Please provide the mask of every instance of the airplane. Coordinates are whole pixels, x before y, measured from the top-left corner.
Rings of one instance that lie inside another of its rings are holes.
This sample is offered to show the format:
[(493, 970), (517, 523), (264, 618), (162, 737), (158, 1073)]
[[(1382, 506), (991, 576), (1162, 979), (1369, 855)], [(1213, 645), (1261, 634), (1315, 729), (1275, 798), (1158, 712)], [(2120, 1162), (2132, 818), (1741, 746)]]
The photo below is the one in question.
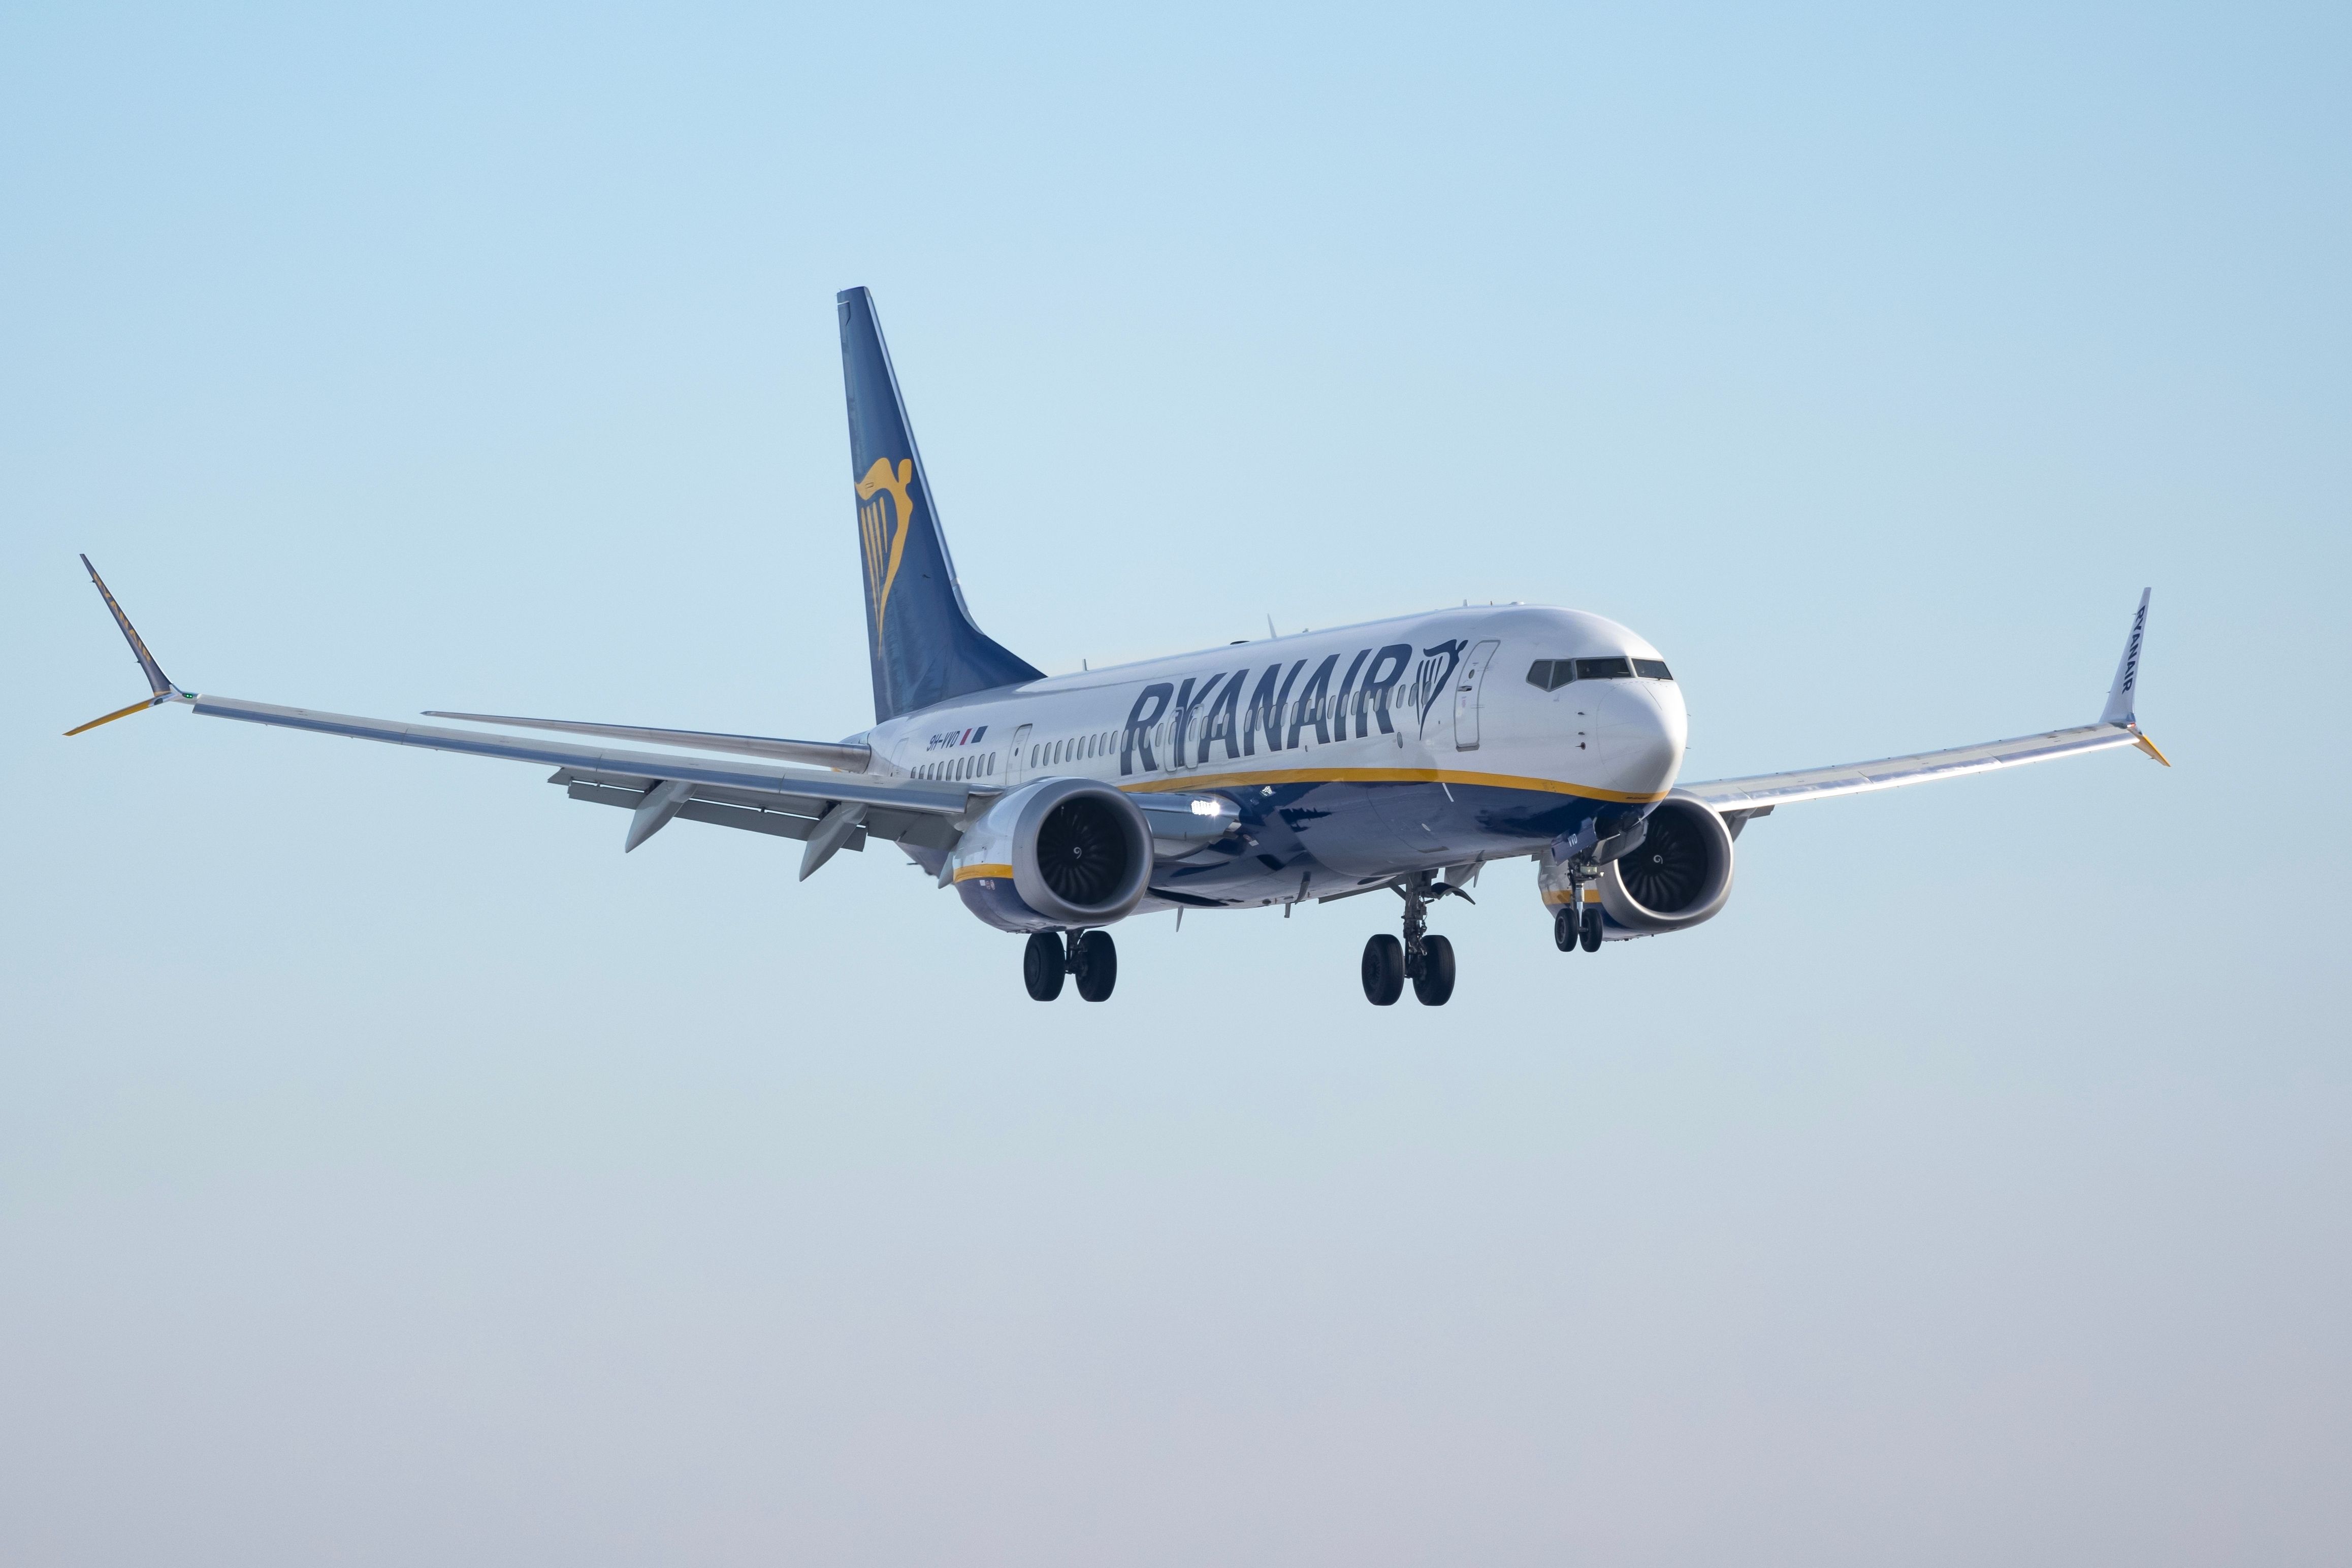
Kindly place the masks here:
[(1054, 1000), (1068, 977), (1089, 1002), (1111, 997), (1118, 967), (1110, 925), (1146, 914), (1295, 907), (1385, 893), (1402, 899), (1402, 932), (1367, 939), (1361, 987), (1372, 1005), (1447, 1003), (1457, 977), (1452, 943), (1427, 928), (1432, 905), (1467, 893), (1486, 862), (1528, 857), (1559, 952), (1688, 930), (1721, 913), (1732, 891), (1735, 843), (1747, 825), (1786, 806), (2131, 746), (2169, 768), (2134, 712), (2150, 593), (2144, 590), (2103, 710), (2095, 722), (2012, 738), (1874, 761), (1698, 782), (1679, 780), (1688, 727), (1683, 695), (1659, 649), (1623, 625), (1584, 611), (1524, 605), (1463, 607), (1226, 645), (1097, 671), (1050, 677), (979, 630), (959, 584), (869, 291), (856, 287), (836, 296), (876, 724), (835, 742), (436, 710), (423, 716), (492, 727), (467, 729), (366, 718), (184, 691), (169, 680), (86, 555), (80, 559), (150, 683), (151, 696), (66, 732), (71, 736), (169, 702), (211, 716), (543, 765), (570, 799), (627, 810), (625, 853), (679, 819), (799, 841), (803, 881), (842, 852), (893, 843), (985, 925), (1026, 937), (1023, 980), (1033, 999)]

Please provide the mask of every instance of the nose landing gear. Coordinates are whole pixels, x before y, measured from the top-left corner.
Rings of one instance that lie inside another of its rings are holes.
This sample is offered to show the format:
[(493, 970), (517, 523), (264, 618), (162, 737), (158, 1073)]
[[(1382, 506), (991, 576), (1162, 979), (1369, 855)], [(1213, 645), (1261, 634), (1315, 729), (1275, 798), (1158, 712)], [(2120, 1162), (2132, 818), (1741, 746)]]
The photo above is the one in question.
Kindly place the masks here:
[(1367, 940), (1360, 973), (1367, 999), (1376, 1006), (1391, 1006), (1401, 998), (1405, 982), (1410, 979), (1418, 1000), (1427, 1006), (1444, 1006), (1454, 988), (1455, 967), (1453, 946), (1446, 937), (1426, 933), (1427, 905), (1449, 894), (1475, 903), (1463, 890), (1434, 881), (1430, 873), (1421, 873), (1394, 885), (1405, 904), (1402, 938), (1380, 934)]
[(1573, 907), (1563, 907), (1556, 912), (1554, 923), (1555, 946), (1563, 953), (1574, 952), (1580, 944), (1585, 952), (1598, 952), (1603, 940), (1602, 914), (1599, 905), (1582, 905), (1582, 916), (1580, 921)]
[(1599, 951), (1603, 938), (1603, 914), (1600, 904), (1587, 902), (1587, 889), (1594, 877), (1572, 864), (1568, 868), (1570, 883), (1567, 902), (1556, 909), (1554, 919), (1554, 945), (1563, 953), (1574, 952), (1580, 946), (1588, 953)]

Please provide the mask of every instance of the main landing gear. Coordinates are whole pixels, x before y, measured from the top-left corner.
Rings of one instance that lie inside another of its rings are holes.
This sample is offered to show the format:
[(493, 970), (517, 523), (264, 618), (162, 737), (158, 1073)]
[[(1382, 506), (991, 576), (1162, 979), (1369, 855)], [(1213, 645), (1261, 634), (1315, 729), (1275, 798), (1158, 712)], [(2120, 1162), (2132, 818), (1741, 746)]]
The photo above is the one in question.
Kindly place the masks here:
[[(1561, 906), (1555, 915), (1555, 944), (1564, 953), (1574, 951), (1580, 945), (1586, 952), (1598, 952), (1602, 943), (1602, 912), (1598, 904)], [(1579, 906), (1583, 912), (1580, 922), (1576, 911)]]
[(1116, 947), (1108, 931), (1093, 930), (1077, 934), (1066, 946), (1059, 932), (1036, 933), (1028, 939), (1024, 958), (1024, 978), (1029, 996), (1036, 1001), (1050, 1001), (1059, 997), (1066, 975), (1075, 978), (1080, 998), (1094, 1003), (1108, 999), (1116, 984), (1118, 967)]
[(1395, 886), (1405, 904), (1402, 937), (1378, 934), (1367, 940), (1361, 962), (1361, 978), (1367, 999), (1376, 1006), (1389, 1006), (1400, 999), (1408, 978), (1419, 1001), (1427, 1006), (1444, 1006), (1454, 992), (1456, 967), (1452, 945), (1446, 936), (1426, 934), (1427, 905), (1448, 894), (1470, 901), (1469, 895), (1423, 873)]

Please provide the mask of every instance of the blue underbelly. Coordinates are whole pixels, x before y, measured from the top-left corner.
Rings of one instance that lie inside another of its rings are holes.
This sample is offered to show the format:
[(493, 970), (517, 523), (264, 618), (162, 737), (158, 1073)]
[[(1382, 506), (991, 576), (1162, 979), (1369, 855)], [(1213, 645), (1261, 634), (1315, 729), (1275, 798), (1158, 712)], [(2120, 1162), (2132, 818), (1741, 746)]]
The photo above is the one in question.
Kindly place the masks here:
[(1291, 784), (1227, 791), (1242, 802), (1246, 839), (1157, 872), (1152, 890), (1217, 903), (1256, 904), (1300, 896), (1324, 896), (1415, 871), (1536, 851), (1557, 836), (1574, 832), (1607, 802), (1565, 794), (1476, 785), (1341, 782)]

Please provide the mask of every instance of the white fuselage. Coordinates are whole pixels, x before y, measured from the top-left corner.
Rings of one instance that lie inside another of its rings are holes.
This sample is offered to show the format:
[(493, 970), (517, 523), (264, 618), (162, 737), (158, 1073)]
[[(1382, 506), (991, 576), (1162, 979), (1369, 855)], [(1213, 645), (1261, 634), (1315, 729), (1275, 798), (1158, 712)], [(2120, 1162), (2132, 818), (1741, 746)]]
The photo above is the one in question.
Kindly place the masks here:
[[(1237, 802), (1250, 826), (1245, 851), (1174, 868), (1152, 889), (1181, 894), (1171, 903), (1252, 906), (1330, 893), (1407, 872), (1533, 852), (1613, 805), (1648, 805), (1673, 787), (1687, 737), (1685, 703), (1653, 646), (1623, 626), (1584, 612), (1517, 605), (1460, 609), (1255, 642), (1028, 683), (898, 716), (859, 737), (874, 748), (873, 772), (1015, 788), (1044, 777), (1086, 778), (1127, 790), (1213, 792)], [(1564, 660), (1601, 661), (1563, 680), (1538, 668)]]

